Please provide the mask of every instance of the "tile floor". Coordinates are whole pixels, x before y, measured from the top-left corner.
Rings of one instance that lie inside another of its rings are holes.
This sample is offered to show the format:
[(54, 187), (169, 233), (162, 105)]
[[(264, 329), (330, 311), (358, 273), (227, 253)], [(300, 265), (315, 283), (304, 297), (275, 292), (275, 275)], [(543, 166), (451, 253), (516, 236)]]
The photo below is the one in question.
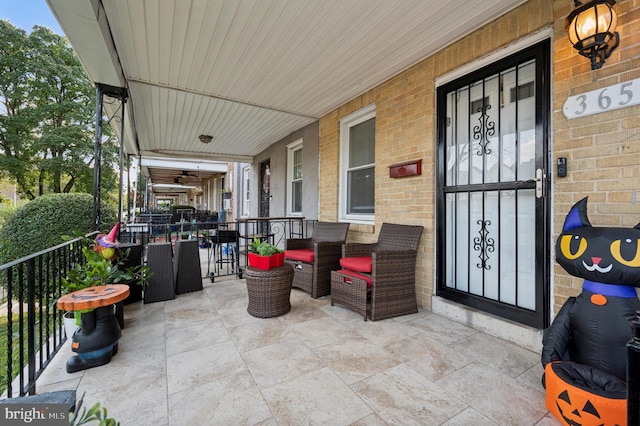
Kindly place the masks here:
[(254, 318), (247, 313), (247, 294), (245, 281), (228, 279), (204, 280), (204, 291), (181, 295), (174, 300), (145, 305), (141, 303), (125, 306), (125, 325), (119, 345), (119, 352), (108, 365), (71, 374), (66, 373), (64, 364), (72, 354), (69, 345), (65, 346), (38, 380), (38, 392), (75, 388), (88, 405), (100, 401), (122, 425), (376, 425), (554, 425), (559, 424), (545, 409), (539, 355), (426, 311), (416, 314), (377, 322), (365, 321), (346, 307), (330, 306), (330, 296), (315, 300), (296, 288), (291, 293), (292, 310), (286, 315), (269, 319)]

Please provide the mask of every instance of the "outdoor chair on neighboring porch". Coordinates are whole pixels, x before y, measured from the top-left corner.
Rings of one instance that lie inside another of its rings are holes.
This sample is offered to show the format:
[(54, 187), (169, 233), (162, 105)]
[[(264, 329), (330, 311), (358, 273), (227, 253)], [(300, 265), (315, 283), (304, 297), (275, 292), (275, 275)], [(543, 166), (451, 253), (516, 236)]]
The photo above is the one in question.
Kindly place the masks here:
[(374, 321), (418, 312), (415, 288), (415, 271), (417, 251), (423, 227), (419, 226), (383, 223), (377, 243), (352, 243), (344, 244), (340, 261), (341, 270), (331, 272), (331, 306), (336, 303), (348, 306), (367, 320), (367, 302), (370, 298), (371, 308), (371, 320)]
[(296, 239), (287, 239), (285, 245), (285, 262), (291, 264), (294, 268), (294, 278), (292, 286), (301, 289), (310, 294), (313, 299), (330, 294), (331, 271), (339, 268), (339, 262), (342, 246), (345, 241), (350, 223), (317, 222), (314, 227), (312, 238)]

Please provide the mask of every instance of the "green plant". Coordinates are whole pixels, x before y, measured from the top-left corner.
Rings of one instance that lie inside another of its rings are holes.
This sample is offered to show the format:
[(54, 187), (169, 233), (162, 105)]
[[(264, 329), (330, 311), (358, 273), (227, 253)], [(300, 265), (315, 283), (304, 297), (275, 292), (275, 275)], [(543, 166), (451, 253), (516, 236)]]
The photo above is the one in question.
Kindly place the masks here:
[[(82, 397), (78, 402), (73, 413), (70, 413), (69, 422), (70, 426), (78, 426), (90, 423), (91, 422), (97, 422), (101, 426), (119, 426), (120, 422), (108, 417), (107, 409), (105, 407), (101, 407), (101, 403), (96, 403), (87, 410), (86, 407), (82, 407), (84, 396), (84, 393)], [(82, 412), (79, 411), (82, 408)]]
[[(6, 221), (0, 230), (0, 240), (3, 244), (0, 250), (0, 265), (59, 244), (63, 235), (71, 235), (78, 232), (83, 235), (95, 230), (93, 219), (93, 196), (89, 194), (71, 193), (69, 194), (51, 194), (40, 197), (17, 209)], [(101, 208), (101, 218), (104, 224), (114, 224), (117, 220), (117, 211), (112, 207), (102, 203)]]
[(262, 256), (271, 256), (278, 253), (282, 253), (283, 251), (277, 247), (269, 243), (265, 240), (262, 240), (257, 237), (254, 237), (249, 249), (250, 252), (255, 253)]
[(124, 263), (129, 254), (129, 250), (123, 251), (119, 251), (115, 261), (107, 260), (100, 254), (93, 250), (92, 246), (93, 242), (88, 239), (84, 239), (84, 244), (82, 251), (84, 258), (84, 263), (76, 263), (72, 269), (68, 271), (67, 276), (62, 278), (62, 282), (66, 291), (70, 292), (94, 286), (116, 283), (129, 283), (134, 282), (141, 285), (146, 285), (153, 274), (147, 265), (140, 265), (132, 267), (124, 268)]

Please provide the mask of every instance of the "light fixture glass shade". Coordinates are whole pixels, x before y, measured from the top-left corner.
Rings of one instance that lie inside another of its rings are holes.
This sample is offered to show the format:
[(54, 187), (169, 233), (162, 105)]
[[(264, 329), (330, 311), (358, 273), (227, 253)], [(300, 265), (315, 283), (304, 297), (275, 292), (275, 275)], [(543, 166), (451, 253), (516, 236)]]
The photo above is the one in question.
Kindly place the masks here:
[(566, 28), (570, 41), (575, 49), (582, 55), (591, 59), (592, 69), (597, 69), (601, 67), (605, 60), (618, 45), (619, 41), (619, 36), (616, 31), (617, 23), (617, 15), (612, 6), (616, 0), (594, 0), (573, 10), (566, 20)]

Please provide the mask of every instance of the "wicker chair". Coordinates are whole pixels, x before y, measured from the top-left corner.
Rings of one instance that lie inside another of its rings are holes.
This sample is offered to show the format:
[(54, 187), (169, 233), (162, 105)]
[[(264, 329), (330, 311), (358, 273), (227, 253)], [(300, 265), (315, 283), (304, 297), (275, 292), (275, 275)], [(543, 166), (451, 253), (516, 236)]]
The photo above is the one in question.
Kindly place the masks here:
[(285, 262), (291, 264), (294, 268), (294, 274), (293, 287), (299, 288), (310, 294), (313, 299), (330, 294), (331, 285), (331, 271), (339, 268), (339, 262), (342, 246), (346, 239), (349, 223), (317, 222), (314, 227), (312, 237), (303, 239), (287, 239), (285, 246)]
[(383, 223), (377, 243), (351, 243), (343, 245), (343, 253), (340, 262), (342, 269), (331, 272), (331, 306), (336, 303), (348, 306), (367, 320), (367, 302), (370, 298), (371, 308), (371, 321), (379, 320), (418, 312), (415, 288), (415, 270), (417, 251), (423, 228), (419, 226)]

